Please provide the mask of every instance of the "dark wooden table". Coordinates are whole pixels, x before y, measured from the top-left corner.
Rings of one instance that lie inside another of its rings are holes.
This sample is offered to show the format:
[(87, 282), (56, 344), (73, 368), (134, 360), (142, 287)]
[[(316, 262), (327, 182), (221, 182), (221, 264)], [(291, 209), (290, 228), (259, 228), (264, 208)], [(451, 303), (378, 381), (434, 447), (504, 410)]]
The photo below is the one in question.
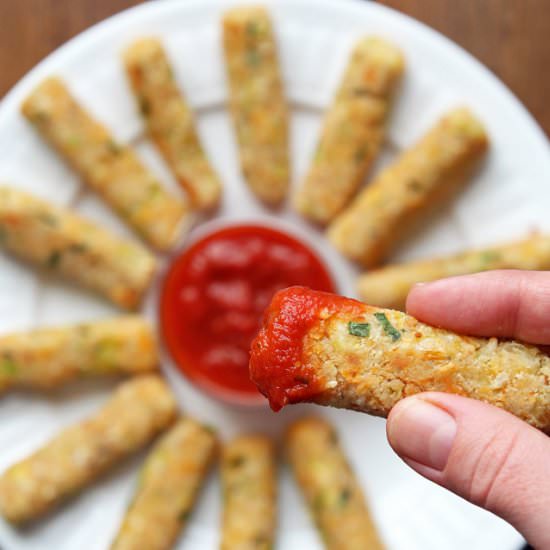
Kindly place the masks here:
[[(402, 11), (432, 26), (463, 46), (496, 73), (519, 97), (550, 136), (550, 0), (378, 0), (383, 4)], [(4, 95), (19, 78), (48, 53), (82, 30), (112, 14), (142, 2), (138, 0), (0, 0), (0, 20), (3, 24), (0, 36), (0, 98)]]

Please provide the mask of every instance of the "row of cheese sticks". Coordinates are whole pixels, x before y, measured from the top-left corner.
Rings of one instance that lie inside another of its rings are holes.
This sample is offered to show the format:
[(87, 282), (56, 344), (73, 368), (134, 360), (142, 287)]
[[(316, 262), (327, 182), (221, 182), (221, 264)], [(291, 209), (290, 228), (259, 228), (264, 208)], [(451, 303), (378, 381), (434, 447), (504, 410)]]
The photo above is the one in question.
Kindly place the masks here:
[[(142, 467), (134, 495), (112, 545), (112, 550), (169, 550), (188, 519), (200, 488), (217, 453), (219, 444), (213, 430), (187, 417), (179, 418), (175, 400), (166, 384), (156, 375), (144, 375), (122, 384), (102, 408), (91, 417), (64, 430), (27, 458), (12, 466), (0, 476), (0, 511), (11, 523), (22, 524), (43, 516), (70, 497), (83, 490), (117, 464), (149, 443), (162, 432), (169, 430), (158, 439)], [(359, 485), (339, 445), (333, 429), (321, 419), (306, 419), (294, 423), (288, 432), (286, 443), (289, 460), (328, 548), (382, 548)], [(224, 506), (220, 547), (224, 550), (239, 548), (270, 549), (273, 545), (276, 521), (276, 458), (273, 443), (264, 436), (241, 436), (223, 446), (221, 456), (221, 477)]]

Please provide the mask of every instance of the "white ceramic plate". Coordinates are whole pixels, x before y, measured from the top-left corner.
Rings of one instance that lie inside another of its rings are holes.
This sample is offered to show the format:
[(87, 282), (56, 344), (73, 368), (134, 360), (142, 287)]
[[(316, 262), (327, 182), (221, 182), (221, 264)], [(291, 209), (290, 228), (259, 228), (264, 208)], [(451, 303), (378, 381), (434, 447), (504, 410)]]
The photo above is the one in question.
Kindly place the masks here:
[[(475, 180), (453, 205), (434, 218), (408, 244), (401, 257), (417, 257), (512, 238), (535, 228), (550, 229), (545, 205), (550, 199), (550, 155), (545, 137), (521, 105), (503, 85), (469, 55), (438, 34), (411, 19), (376, 4), (349, 0), (263, 0), (271, 9), (279, 39), (287, 92), (293, 105), (292, 144), (295, 177), (304, 172), (316, 138), (321, 112), (328, 104), (353, 40), (362, 33), (378, 33), (401, 45), (407, 57), (407, 76), (393, 116), (388, 143), (377, 169), (429, 127), (446, 108), (461, 103), (469, 104), (485, 121), (493, 142), (490, 158)], [(55, 72), (65, 78), (78, 97), (123, 140), (134, 143), (150, 165), (169, 186), (177, 188), (160, 159), (142, 137), (142, 128), (119, 61), (119, 50), (136, 37), (154, 34), (162, 37), (190, 103), (197, 109), (200, 131), (206, 147), (226, 186), (221, 220), (258, 220), (284, 226), (314, 246), (330, 265), (343, 294), (353, 295), (354, 269), (328, 247), (322, 236), (287, 209), (277, 216), (267, 211), (252, 197), (240, 175), (231, 127), (224, 106), (226, 93), (220, 47), (220, 15), (230, 2), (190, 0), (147, 3), (109, 19), (67, 43), (26, 76), (8, 95), (0, 106), (0, 180), (25, 188), (59, 204), (70, 205), (122, 233), (128, 232), (93, 196), (85, 192), (72, 172), (47, 148), (17, 112), (22, 99), (44, 77)], [(304, 406), (291, 407), (276, 415), (267, 410), (253, 411), (226, 407), (201, 394), (179, 375), (166, 357), (163, 365), (184, 410), (219, 427), (225, 437), (248, 430), (265, 430), (278, 436), (289, 420), (309, 411), (328, 415), (337, 425), (352, 462), (368, 494), (374, 514), (390, 549), (518, 549), (522, 539), (511, 527), (417, 476), (396, 458), (385, 441), (384, 421), (359, 414)], [(7, 550), (100, 550), (108, 547), (132, 492), (137, 467), (142, 457), (135, 458), (31, 529), (19, 532), (0, 522), (0, 548)], [(8, 395), (0, 400), (0, 470), (26, 455), (61, 428), (91, 413), (106, 397), (113, 384), (99, 382), (78, 385), (51, 396)], [(42, 277), (0, 254), (0, 332), (99, 317), (115, 313), (107, 304), (77, 289)], [(322, 547), (287, 472), (281, 471), (279, 549), (302, 550)], [(180, 549), (209, 550), (217, 547), (220, 511), (217, 480), (212, 477), (179, 544)], [(145, 312), (156, 321), (156, 289), (148, 298)]]

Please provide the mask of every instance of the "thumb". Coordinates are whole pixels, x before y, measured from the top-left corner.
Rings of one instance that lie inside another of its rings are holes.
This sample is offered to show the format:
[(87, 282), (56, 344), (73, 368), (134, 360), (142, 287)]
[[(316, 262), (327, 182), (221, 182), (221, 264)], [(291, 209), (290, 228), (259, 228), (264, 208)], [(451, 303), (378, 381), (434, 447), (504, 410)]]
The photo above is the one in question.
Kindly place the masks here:
[(535, 548), (550, 548), (550, 531), (546, 520), (550, 504), (550, 438), (507, 412), (481, 402), (450, 394), (436, 393), (423, 393), (402, 400), (392, 410), (387, 422), (387, 436), (392, 447), (408, 465), (427, 478), (454, 492), (469, 501), (493, 512), (514, 525)]

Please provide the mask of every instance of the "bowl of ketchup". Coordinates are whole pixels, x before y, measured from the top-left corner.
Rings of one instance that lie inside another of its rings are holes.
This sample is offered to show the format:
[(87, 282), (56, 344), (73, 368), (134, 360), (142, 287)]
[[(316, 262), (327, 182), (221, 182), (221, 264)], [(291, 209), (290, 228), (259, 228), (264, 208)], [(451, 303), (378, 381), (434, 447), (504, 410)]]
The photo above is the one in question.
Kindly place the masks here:
[(211, 395), (226, 402), (241, 405), (264, 405), (265, 400), (250, 379), (248, 369), (250, 345), (259, 328), (264, 311), (277, 291), (289, 286), (300, 285), (319, 290), (334, 292), (335, 286), (325, 266), (309, 246), (280, 230), (261, 225), (248, 224), (244, 225), (230, 225), (211, 232), (190, 244), (172, 263), (162, 285), (160, 304), (160, 322), (163, 339), (178, 369), (191, 381)]

